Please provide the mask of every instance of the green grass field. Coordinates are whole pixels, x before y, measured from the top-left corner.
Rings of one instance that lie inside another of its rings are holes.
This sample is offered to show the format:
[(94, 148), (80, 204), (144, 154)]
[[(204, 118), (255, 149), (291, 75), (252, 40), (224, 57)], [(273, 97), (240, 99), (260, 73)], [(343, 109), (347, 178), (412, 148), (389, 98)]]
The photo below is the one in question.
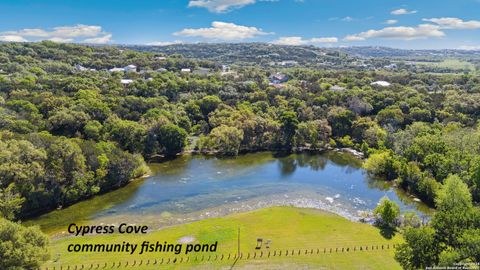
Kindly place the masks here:
[[(221, 218), (214, 218), (149, 232), (143, 235), (122, 235), (118, 234), (63, 238), (52, 242), (52, 260), (46, 263), (42, 269), (57, 269), (70, 267), (70, 269), (94, 269), (125, 269), (126, 265), (130, 269), (228, 269), (234, 262), (237, 269), (296, 269), (300, 268), (353, 269), (400, 269), (399, 265), (394, 261), (392, 245), (403, 241), (398, 234), (391, 239), (385, 239), (377, 228), (367, 224), (352, 222), (337, 215), (313, 209), (301, 209), (289, 207), (273, 207), (245, 213), (236, 214)], [(97, 243), (122, 243), (123, 241), (140, 244), (144, 241), (176, 243), (186, 237), (193, 239), (193, 243), (213, 243), (218, 240), (218, 247), (216, 253), (210, 252), (189, 254), (159, 253), (150, 253), (138, 255), (138, 249), (134, 255), (123, 253), (68, 253), (67, 248), (68, 244)], [(257, 238), (271, 239), (270, 248), (255, 249)], [(238, 228), (240, 228), (240, 242), (241, 258), (235, 262), (238, 244)]]
[(465, 61), (457, 59), (446, 59), (440, 62), (416, 62), (417, 65), (429, 66), (439, 68), (448, 68), (454, 70), (466, 70), (475, 71), (475, 67), (472, 63)]

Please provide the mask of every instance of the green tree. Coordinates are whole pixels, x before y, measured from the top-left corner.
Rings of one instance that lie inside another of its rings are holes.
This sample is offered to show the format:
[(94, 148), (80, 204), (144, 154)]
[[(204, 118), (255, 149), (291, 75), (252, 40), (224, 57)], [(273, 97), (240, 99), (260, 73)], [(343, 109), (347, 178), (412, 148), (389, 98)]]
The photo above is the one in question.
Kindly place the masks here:
[(14, 192), (14, 184), (10, 184), (7, 188), (3, 190), (0, 187), (0, 216), (9, 220), (13, 220), (18, 212), (19, 212), (25, 200), (20, 194)]
[(168, 156), (174, 156), (182, 151), (186, 144), (187, 132), (183, 129), (174, 124), (168, 123), (170, 124), (161, 125), (158, 130), (158, 138), (160, 146), (163, 150), (163, 153)]
[(439, 246), (437, 241), (435, 238), (435, 231), (429, 227), (422, 227), (420, 228), (407, 228), (403, 234), (405, 241), (405, 243), (399, 245), (396, 249), (395, 254), (395, 258), (403, 268), (408, 270), (423, 269), (436, 265), (438, 262)]
[(49, 244), (48, 237), (42, 233), (38, 227), (29, 227), (27, 228), (13, 222), (0, 218), (0, 265), (3, 270), (17, 270), (24, 269), (31, 270), (39, 268), (49, 257), (48, 244)]
[(213, 129), (211, 133), (207, 136), (201, 137), (198, 143), (199, 149), (203, 152), (215, 152), (221, 155), (237, 155), (239, 151), (241, 142), (243, 138), (243, 131), (233, 127), (223, 125)]
[(287, 112), (283, 112), (280, 118), (281, 123), (282, 139), (282, 144), (287, 151), (291, 150), (294, 143), (294, 136), (296, 132), (299, 122), (296, 113), (292, 111), (285, 111)]
[(397, 227), (396, 226), (397, 220), (400, 214), (400, 209), (398, 205), (394, 202), (390, 200), (385, 195), (380, 201), (378, 205), (374, 210), (374, 214), (378, 216), (380, 221), (380, 225), (383, 226), (393, 228)]

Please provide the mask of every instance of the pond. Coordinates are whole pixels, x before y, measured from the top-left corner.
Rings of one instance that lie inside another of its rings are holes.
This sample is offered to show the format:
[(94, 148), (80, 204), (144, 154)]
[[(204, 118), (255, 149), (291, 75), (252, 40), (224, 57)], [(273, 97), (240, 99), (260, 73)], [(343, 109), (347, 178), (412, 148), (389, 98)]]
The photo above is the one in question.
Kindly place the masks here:
[(152, 172), (152, 176), (142, 180), (136, 180), (124, 188), (81, 202), (62, 210), (57, 210), (26, 222), (28, 224), (38, 224), (46, 232), (60, 236), (65, 233), (66, 228), (70, 223), (98, 225), (103, 224), (116, 224), (124, 222), (143, 224), (156, 228), (212, 217), (224, 216), (230, 213), (245, 211), (271, 206), (284, 205), (322, 209), (333, 212), (353, 220), (358, 220), (364, 211), (373, 210), (383, 195), (398, 203), (402, 210), (413, 210), (422, 215), (430, 210), (424, 204), (417, 202), (389, 183), (370, 177), (361, 167), (362, 161), (347, 153), (329, 152), (322, 154), (295, 154), (284, 156), (278, 156), (273, 153), (266, 152), (242, 155), (234, 158), (220, 158), (191, 155), (182, 156), (172, 160), (150, 165)]

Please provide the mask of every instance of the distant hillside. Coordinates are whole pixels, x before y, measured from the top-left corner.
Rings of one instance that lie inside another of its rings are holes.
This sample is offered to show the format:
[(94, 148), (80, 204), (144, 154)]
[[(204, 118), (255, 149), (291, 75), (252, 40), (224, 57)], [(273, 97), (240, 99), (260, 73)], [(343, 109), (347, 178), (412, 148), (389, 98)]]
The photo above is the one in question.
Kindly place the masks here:
[(454, 50), (450, 49), (438, 50), (415, 50), (399, 49), (386, 47), (370, 46), (364, 47), (350, 47), (338, 48), (338, 50), (350, 55), (354, 56), (363, 57), (378, 57), (401, 58), (434, 58), (438, 59), (449, 58), (455, 58), (470, 57), (475, 56), (480, 58), (480, 50), (476, 51), (464, 50)]
[(266, 65), (272, 62), (295, 61), (300, 64), (315, 63), (330, 61), (338, 62), (341, 59), (348, 59), (347, 54), (341, 52), (337, 49), (329, 49), (310, 46), (282, 46), (263, 43), (245, 43), (229, 44), (225, 43), (213, 44), (198, 43), (200, 44), (177, 44), (166, 46), (122, 46), (125, 48), (143, 51), (171, 54), (179, 54), (188, 58), (196, 58), (207, 59), (228, 64), (241, 62), (248, 63), (257, 63), (261, 65)]

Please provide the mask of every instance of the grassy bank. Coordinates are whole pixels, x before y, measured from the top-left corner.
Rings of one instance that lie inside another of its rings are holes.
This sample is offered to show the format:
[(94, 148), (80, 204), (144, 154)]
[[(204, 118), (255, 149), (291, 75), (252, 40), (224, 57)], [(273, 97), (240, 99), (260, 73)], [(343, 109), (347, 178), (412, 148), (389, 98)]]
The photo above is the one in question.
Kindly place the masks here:
[[(194, 265), (199, 268), (221, 268), (231, 266), (235, 261), (238, 243), (238, 228), (240, 228), (240, 246), (242, 257), (235, 263), (236, 267), (249, 269), (260, 267), (264, 269), (275, 268), (297, 268), (301, 266), (310, 266), (314, 268), (324, 267), (330, 269), (398, 269), (399, 265), (394, 261), (392, 245), (401, 241), (400, 235), (395, 236), (391, 239), (384, 239), (377, 228), (366, 224), (352, 222), (337, 215), (313, 209), (301, 209), (289, 207), (275, 207), (237, 214), (221, 218), (215, 218), (150, 232), (144, 235), (123, 235), (117, 234), (96, 236), (63, 238), (52, 243), (52, 260), (46, 263), (44, 267), (60, 269), (60, 266), (80, 269), (83, 264), (87, 270), (93, 263), (93, 268), (105, 269), (116, 268), (120, 262), (123, 268), (128, 261), (128, 268), (135, 264), (131, 269), (158, 269), (161, 262), (163, 267), (172, 268), (189, 268)], [(68, 244), (99, 243), (116, 243), (129, 242), (141, 245), (142, 241), (177, 243), (181, 239), (189, 239), (196, 243), (213, 243), (218, 240), (218, 247), (215, 253), (206, 252), (184, 255), (185, 245), (182, 253), (178, 255), (171, 253), (150, 253), (138, 255), (138, 249), (133, 256), (126, 253), (68, 253), (67, 248)], [(257, 238), (271, 239), (270, 249), (264, 247), (260, 250), (256, 250)], [(153, 265), (156, 259), (158, 264)]]

